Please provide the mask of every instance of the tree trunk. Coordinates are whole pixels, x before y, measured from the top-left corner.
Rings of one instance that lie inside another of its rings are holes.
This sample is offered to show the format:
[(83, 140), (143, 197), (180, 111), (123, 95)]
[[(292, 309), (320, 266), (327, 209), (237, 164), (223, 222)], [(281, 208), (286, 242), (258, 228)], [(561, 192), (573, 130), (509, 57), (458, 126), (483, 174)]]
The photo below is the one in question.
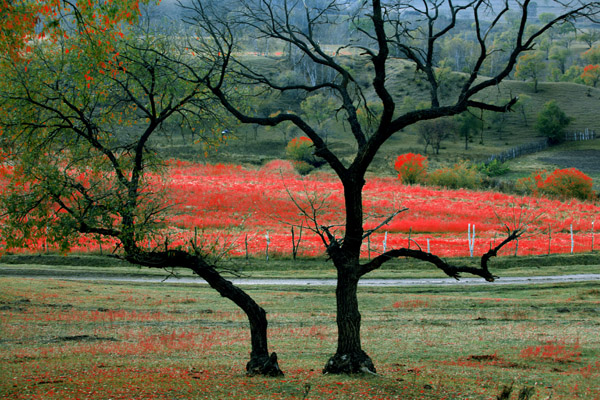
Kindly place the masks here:
[(250, 375), (284, 376), (278, 364), (276, 352), (269, 355), (268, 348), (267, 329), (268, 323), (266, 317), (266, 312), (247, 294), (242, 290), (224, 278), (215, 270), (209, 265), (193, 268), (194, 272), (206, 280), (209, 285), (223, 296), (231, 300), (246, 313), (250, 325), (251, 339), (251, 350), (250, 359), (246, 366), (246, 371)]
[[(336, 374), (345, 373), (375, 373), (376, 370), (372, 361), (368, 355), (362, 350), (360, 334), (361, 318), (358, 306), (357, 291), (358, 279), (354, 274), (350, 274), (346, 272), (338, 272), (338, 279), (336, 291), (337, 311), (338, 343), (337, 350), (334, 356), (330, 358), (323, 370), (323, 373), (332, 373)], [(342, 271), (343, 267), (337, 270)]]
[(126, 254), (125, 258), (132, 263), (153, 268), (164, 268), (181, 267), (190, 269), (204, 280), (223, 297), (228, 298), (244, 311), (248, 318), (251, 335), (251, 350), (250, 359), (246, 366), (246, 372), (250, 375), (284, 376), (279, 366), (276, 353), (269, 354), (268, 349), (267, 329), (268, 325), (265, 310), (261, 307), (246, 293), (241, 289), (222, 277), (218, 271), (201, 257), (182, 250), (166, 250), (162, 252), (150, 252), (136, 251), (132, 253)]
[(346, 231), (342, 248), (330, 255), (337, 269), (337, 283), (336, 292), (337, 314), (336, 318), (338, 330), (338, 346), (335, 355), (331, 357), (323, 369), (323, 373), (355, 373), (376, 372), (375, 368), (371, 359), (362, 349), (360, 336), (361, 318), (358, 305), (357, 293), (360, 265), (360, 251), (364, 235), (363, 225), (362, 188), (364, 184), (364, 179), (361, 174), (344, 181), (344, 188), (346, 215)]

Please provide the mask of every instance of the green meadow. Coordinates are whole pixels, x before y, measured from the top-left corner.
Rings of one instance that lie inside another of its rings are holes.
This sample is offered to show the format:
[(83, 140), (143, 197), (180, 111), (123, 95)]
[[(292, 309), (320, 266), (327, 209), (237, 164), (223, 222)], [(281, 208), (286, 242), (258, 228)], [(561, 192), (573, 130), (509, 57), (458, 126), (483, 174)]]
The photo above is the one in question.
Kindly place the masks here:
[[(2, 270), (19, 268), (37, 274), (45, 270), (48, 275), (35, 278), (0, 276), (0, 397), (10, 399), (192, 399), (495, 399), (512, 386), (512, 398), (549, 399), (600, 399), (600, 287), (597, 282), (532, 285), (424, 286), (389, 288), (363, 287), (358, 290), (362, 316), (364, 347), (376, 364), (378, 375), (331, 376), (320, 373), (325, 362), (335, 351), (336, 339), (334, 288), (309, 286), (244, 287), (268, 311), (270, 348), (278, 354), (285, 378), (246, 377), (244, 368), (250, 352), (248, 326), (244, 315), (236, 306), (203, 284), (105, 282), (91, 278), (83, 281), (54, 280), (49, 275), (71, 272), (75, 275), (121, 273), (126, 275), (145, 274), (148, 270), (112, 265), (110, 260), (89, 262), (87, 266), (68, 266), (70, 257), (64, 258), (61, 266), (56, 258), (48, 257), (45, 264), (2, 264)], [(497, 274), (505, 276), (527, 274), (539, 269), (570, 274), (582, 268), (594, 273), (596, 254), (570, 260), (566, 256), (527, 258), (499, 258)], [(270, 267), (281, 268), (278, 277), (330, 277), (328, 268), (315, 268), (312, 275), (299, 273), (292, 260), (277, 260)], [(433, 276), (429, 272), (419, 273), (420, 265), (408, 265), (403, 273), (384, 270), (381, 277)], [(255, 260), (255, 276), (272, 277), (273, 269), (256, 269), (266, 263)], [(559, 264), (574, 264), (560, 268)]]

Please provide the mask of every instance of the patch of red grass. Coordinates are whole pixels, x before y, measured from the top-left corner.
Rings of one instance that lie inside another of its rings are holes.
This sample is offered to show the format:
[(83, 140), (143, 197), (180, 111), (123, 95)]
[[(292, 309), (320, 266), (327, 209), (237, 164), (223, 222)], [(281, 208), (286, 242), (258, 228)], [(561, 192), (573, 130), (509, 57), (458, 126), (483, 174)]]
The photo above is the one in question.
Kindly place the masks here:
[(578, 361), (581, 356), (579, 341), (577, 340), (573, 343), (567, 343), (563, 340), (556, 340), (554, 341), (547, 341), (545, 344), (536, 346), (529, 346), (520, 351), (520, 357), (527, 359), (538, 359), (547, 360), (564, 363), (569, 362)]

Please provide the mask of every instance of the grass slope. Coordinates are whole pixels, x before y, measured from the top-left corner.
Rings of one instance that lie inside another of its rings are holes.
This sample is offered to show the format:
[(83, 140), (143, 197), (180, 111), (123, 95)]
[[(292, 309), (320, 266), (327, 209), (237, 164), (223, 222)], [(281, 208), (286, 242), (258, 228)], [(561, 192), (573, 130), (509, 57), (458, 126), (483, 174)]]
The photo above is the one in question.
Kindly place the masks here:
[[(536, 115), (547, 101), (556, 100), (559, 105), (574, 120), (568, 130), (581, 131), (587, 128), (597, 130), (599, 135), (597, 111), (600, 107), (600, 89), (571, 83), (547, 82), (540, 83), (538, 92), (534, 93), (531, 83), (507, 80), (483, 93), (480, 97), (488, 101), (499, 103), (513, 96), (527, 97), (524, 109), (524, 116), (519, 107), (507, 114), (502, 122), (493, 126), (491, 115), (483, 116), (486, 122), (483, 136), (477, 135), (469, 144), (469, 150), (464, 150), (464, 141), (459, 138), (444, 142), (439, 156), (429, 154), (431, 168), (453, 163), (463, 159), (478, 161), (488, 160), (489, 156), (517, 146), (542, 139), (534, 127)], [(230, 127), (237, 139), (233, 139), (206, 158), (199, 145), (190, 146), (189, 140), (176, 137), (169, 142), (161, 141), (160, 146), (169, 157), (214, 162), (261, 165), (273, 159), (285, 157), (284, 147), (291, 138), (302, 133), (292, 127), (283, 125), (272, 128), (253, 126)], [(402, 108), (403, 99), (408, 95), (414, 104), (429, 101), (424, 80), (415, 73), (414, 66), (403, 60), (390, 60), (388, 71), (390, 92), (398, 99), (398, 109)], [(372, 170), (379, 174), (393, 174), (393, 161), (398, 154), (409, 152), (423, 152), (423, 146), (413, 128), (394, 135), (382, 149), (373, 163)], [(355, 147), (348, 129), (333, 118), (322, 126), (322, 131), (327, 133), (330, 146), (349, 161)], [(259, 104), (266, 115), (277, 110), (298, 110), (300, 100), (291, 95), (269, 97)], [(372, 68), (365, 60), (357, 57), (347, 57), (345, 63), (359, 76), (359, 83), (363, 88), (368, 86), (368, 73)], [(273, 75), (288, 69), (280, 59), (253, 56), (251, 62)], [(451, 101), (461, 86), (461, 74), (452, 74), (447, 77), (444, 91), (446, 103)], [(572, 166), (581, 156), (574, 154), (560, 158), (560, 163), (548, 163), (547, 167)], [(598, 140), (581, 144), (569, 144), (569, 151), (584, 150), (591, 146), (598, 147)], [(585, 165), (581, 166), (584, 173), (595, 173), (596, 163), (592, 170)], [(552, 158), (555, 148), (539, 154)], [(366, 91), (367, 101), (376, 101), (376, 96)], [(517, 173), (525, 173), (516, 167)]]

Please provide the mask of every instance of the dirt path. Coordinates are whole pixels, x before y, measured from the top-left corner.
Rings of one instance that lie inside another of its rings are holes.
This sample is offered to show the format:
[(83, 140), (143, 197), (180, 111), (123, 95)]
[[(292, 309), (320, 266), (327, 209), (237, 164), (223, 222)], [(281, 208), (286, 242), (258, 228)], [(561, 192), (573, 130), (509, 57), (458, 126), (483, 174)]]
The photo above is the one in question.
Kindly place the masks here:
[[(54, 273), (39, 273), (39, 271), (27, 271), (15, 269), (0, 268), (0, 277), (7, 276), (15, 276), (31, 278), (66, 280), (81, 280), (156, 283), (164, 282), (173, 283), (191, 283), (206, 284), (201, 278), (190, 278), (165, 277), (110, 275), (78, 275), (74, 274), (54, 275)], [(491, 284), (479, 278), (473, 278), (465, 277), (458, 281), (451, 278), (418, 278), (396, 279), (361, 279), (359, 286), (381, 287), (460, 285), (482, 285)], [(600, 274), (573, 274), (571, 275), (523, 277), (505, 277), (497, 279), (493, 284), (538, 284), (595, 281), (600, 281)], [(231, 280), (235, 285), (256, 286), (335, 286), (336, 279), (285, 279), (233, 278)]]

